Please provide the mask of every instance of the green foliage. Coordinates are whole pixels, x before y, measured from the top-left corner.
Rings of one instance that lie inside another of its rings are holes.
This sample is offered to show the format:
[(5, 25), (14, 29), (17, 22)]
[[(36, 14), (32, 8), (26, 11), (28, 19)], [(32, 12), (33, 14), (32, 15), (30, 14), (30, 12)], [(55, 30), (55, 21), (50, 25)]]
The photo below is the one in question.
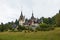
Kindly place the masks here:
[(32, 28), (32, 27), (28, 29), (32, 32), (34, 31)]
[(18, 25), (19, 25), (19, 21), (16, 19), (15, 24)]
[(8, 26), (9, 30), (12, 30), (12, 24), (9, 24)]
[(60, 40), (60, 28), (56, 28), (55, 30), (51, 31), (41, 31), (43, 32), (40, 31), (36, 32), (32, 32), (28, 33), (27, 31), (27, 33), (21, 32), (1, 32), (0, 35), (0, 40)]
[(0, 32), (2, 32), (6, 30), (5, 28), (6, 28), (4, 24), (2, 23), (1, 22), (0, 28)]
[(40, 30), (43, 31), (47, 30), (47, 29), (49, 26), (47, 24), (43, 23), (44, 24), (40, 24)]
[(13, 28), (10, 30), (13, 32), (15, 32), (15, 29)]
[(49, 24), (48, 23), (48, 18), (43, 18), (43, 23)]
[(47, 28), (48, 26), (48, 25), (44, 23), (39, 25), (41, 26), (39, 27), (43, 28)]
[(20, 25), (18, 27), (18, 31), (22, 31), (25, 30), (25, 27)]
[(51, 25), (43, 23), (43, 24), (38, 25), (40, 26), (40, 30), (42, 31), (45, 31), (54, 30), (54, 27)]
[(53, 18), (48, 17), (50, 18), (45, 18), (43, 17), (39, 19), (43, 20), (43, 24), (44, 23), (52, 25), (54, 23), (53, 20), (54, 22)]
[(55, 14), (52, 18), (52, 25), (55, 25), (56, 23), (55, 18), (56, 18)]
[(5, 24), (1, 24), (1, 29), (4, 31), (12, 30), (12, 28), (13, 22), (9, 22)]
[(40, 31), (40, 27), (37, 27), (36, 30), (39, 31)]
[(56, 14), (56, 19), (55, 17), (56, 24), (59, 28), (60, 26), (60, 13), (58, 14)]
[(53, 23), (52, 17), (51, 19), (49, 16), (48, 20), (48, 24), (52, 25)]
[(0, 32), (3, 32), (4, 30), (1, 24), (0, 26)]

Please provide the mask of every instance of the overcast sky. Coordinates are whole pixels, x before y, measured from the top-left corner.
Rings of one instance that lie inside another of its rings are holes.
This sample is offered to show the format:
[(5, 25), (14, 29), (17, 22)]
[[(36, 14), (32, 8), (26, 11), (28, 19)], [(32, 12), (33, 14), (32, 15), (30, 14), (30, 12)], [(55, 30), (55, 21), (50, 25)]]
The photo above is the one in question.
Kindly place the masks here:
[(57, 12), (58, 14), (58, 12), (60, 8), (60, 0), (0, 0), (0, 24), (1, 22), (5, 23), (13, 21), (15, 21), (17, 18), (18, 20), (22, 9), (23, 14), (25, 17), (26, 18), (30, 18), (32, 13), (33, 10), (33, 12), (35, 17), (38, 18), (43, 17), (41, 16), (46, 17), (51, 17), (55, 15)]

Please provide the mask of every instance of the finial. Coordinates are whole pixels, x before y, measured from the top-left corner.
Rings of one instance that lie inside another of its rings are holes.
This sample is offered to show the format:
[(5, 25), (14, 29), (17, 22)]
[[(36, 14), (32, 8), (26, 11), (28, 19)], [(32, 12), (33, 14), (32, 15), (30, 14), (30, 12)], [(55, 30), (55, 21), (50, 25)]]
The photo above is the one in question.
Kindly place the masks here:
[(33, 10), (32, 12), (32, 17), (33, 15)]

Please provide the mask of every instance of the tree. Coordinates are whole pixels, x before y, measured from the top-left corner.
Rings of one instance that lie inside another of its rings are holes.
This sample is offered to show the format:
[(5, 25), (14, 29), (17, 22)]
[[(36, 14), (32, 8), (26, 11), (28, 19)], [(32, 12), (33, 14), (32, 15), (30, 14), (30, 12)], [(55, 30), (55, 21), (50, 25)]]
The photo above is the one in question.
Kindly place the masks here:
[(19, 25), (19, 21), (16, 19), (15, 24), (18, 25)]
[(48, 24), (44, 23), (39, 25), (40, 26), (40, 30), (43, 31), (47, 31), (55, 29), (54, 28), (54, 27)]
[(0, 28), (0, 32), (3, 32), (5, 28), (4, 29), (4, 25), (5, 24), (1, 23)]
[(52, 17), (52, 24), (55, 25), (56, 24), (55, 17), (56, 19), (56, 15)]
[(55, 18), (49, 18), (51, 17), (46, 18), (42, 17), (41, 19), (40, 17), (41, 23), (43, 20), (43, 24), (44, 23), (52, 25), (55, 23), (53, 23), (54, 19)]
[(52, 17), (51, 19), (49, 16), (48, 20), (48, 24), (52, 25), (53, 23)]
[(38, 25), (40, 26), (40, 30), (44, 31), (48, 29), (46, 28), (50, 27), (45, 23)]
[(57, 14), (56, 15), (56, 19), (55, 17), (56, 25), (60, 27), (60, 13), (59, 13)]
[(13, 30), (12, 29), (13, 22), (9, 22), (5, 25), (7, 26), (9, 30)]

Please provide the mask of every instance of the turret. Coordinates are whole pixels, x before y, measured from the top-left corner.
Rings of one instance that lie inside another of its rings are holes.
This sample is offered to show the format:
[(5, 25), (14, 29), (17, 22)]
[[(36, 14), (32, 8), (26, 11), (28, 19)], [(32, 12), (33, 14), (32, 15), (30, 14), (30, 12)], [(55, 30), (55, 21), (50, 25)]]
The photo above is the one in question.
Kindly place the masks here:
[(34, 16), (32, 11), (32, 15), (31, 19), (34, 19)]
[(19, 20), (19, 25), (22, 25), (22, 27), (25, 22), (25, 15), (24, 17), (21, 10), (21, 14)]

